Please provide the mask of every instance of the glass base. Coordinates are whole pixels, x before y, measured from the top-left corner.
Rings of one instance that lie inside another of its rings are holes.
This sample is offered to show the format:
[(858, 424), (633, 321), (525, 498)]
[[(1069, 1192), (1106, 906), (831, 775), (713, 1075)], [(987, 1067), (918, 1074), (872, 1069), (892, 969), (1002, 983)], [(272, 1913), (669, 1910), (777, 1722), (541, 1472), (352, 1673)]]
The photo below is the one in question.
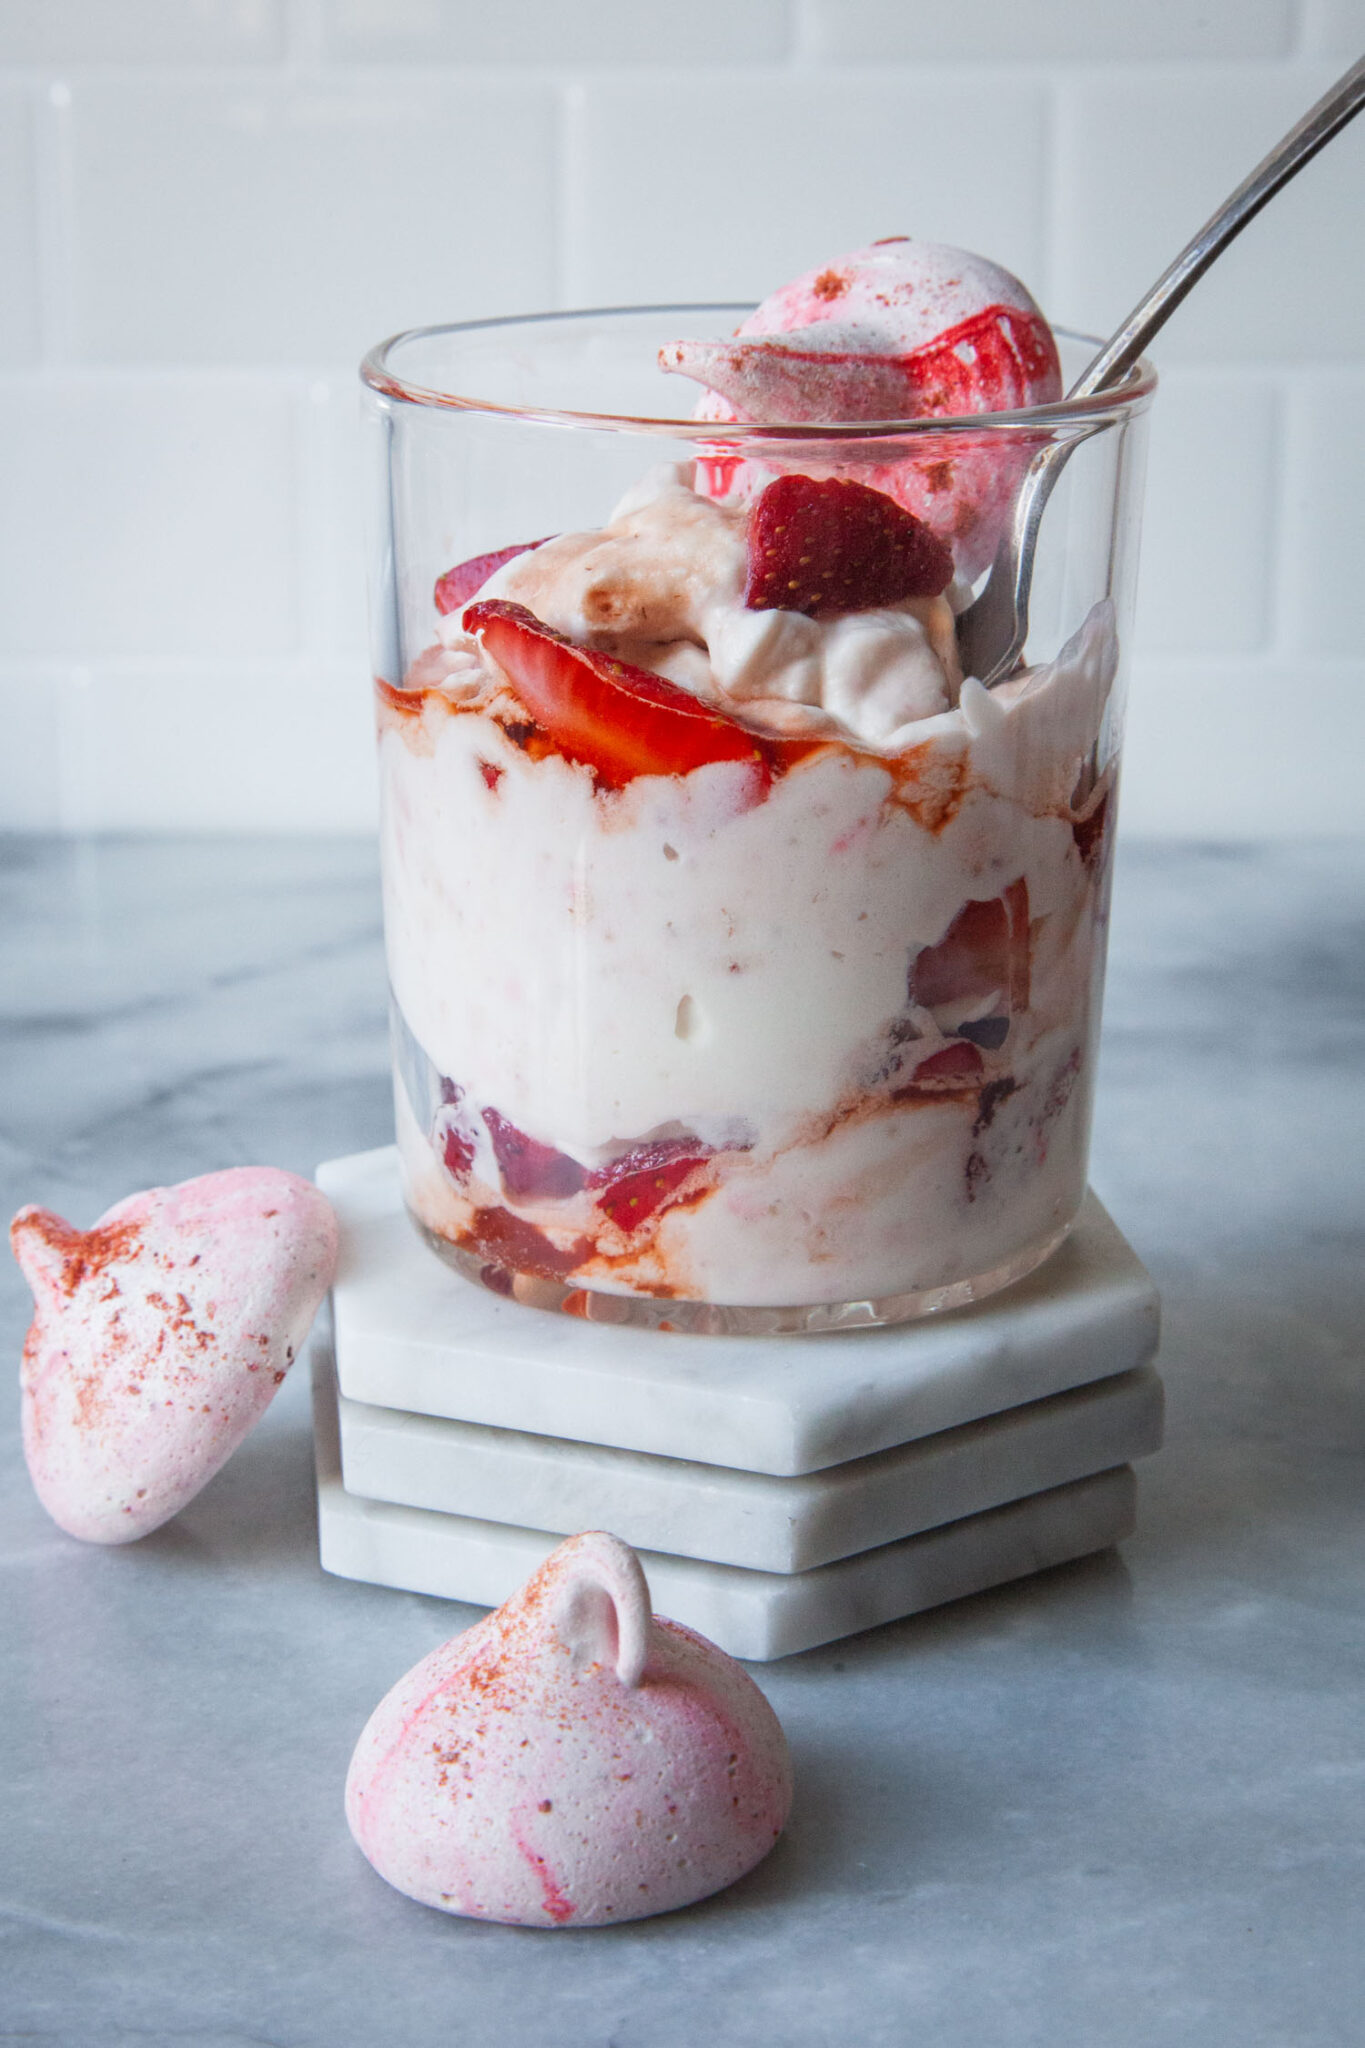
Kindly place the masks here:
[(749, 1306), (609, 1293), (492, 1266), (440, 1236), (409, 1210), (415, 1228), (436, 1254), (462, 1276), (490, 1291), (539, 1309), (569, 1315), (594, 1323), (709, 1336), (788, 1336), (897, 1325), (956, 1309), (984, 1300), (1021, 1280), (1049, 1259), (1071, 1232), (1070, 1222), (986, 1273), (934, 1288), (914, 1290), (874, 1299), (786, 1306)]

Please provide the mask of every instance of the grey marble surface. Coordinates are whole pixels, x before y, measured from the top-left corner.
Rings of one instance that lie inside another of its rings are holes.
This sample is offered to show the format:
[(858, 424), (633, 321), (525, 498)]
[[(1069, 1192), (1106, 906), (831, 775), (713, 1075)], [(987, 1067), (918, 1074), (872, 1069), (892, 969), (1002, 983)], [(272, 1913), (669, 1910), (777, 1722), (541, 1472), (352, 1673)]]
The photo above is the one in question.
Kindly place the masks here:
[[(1365, 1400), (1361, 1375), (1365, 849), (1198, 851), (1127, 849), (1119, 878), (1094, 1182), (1165, 1293), (1169, 1447), (1142, 1469), (1139, 1535), (1114, 1553), (760, 1671), (794, 1744), (799, 1792), (789, 1834), (751, 1879), (690, 1912), (605, 1932), (534, 1934), (444, 1919), (392, 1894), (352, 1849), (340, 1810), (343, 1775), (358, 1728), (392, 1680), (472, 1611), (323, 1578), (315, 1562), (306, 1386), (295, 1374), (259, 1430), (179, 1521), (126, 1551), (83, 1548), (50, 1526), (25, 1483), (12, 1390), (0, 1415), (0, 2040), (87, 2048), (349, 2048), (349, 2044), (690, 2048), (702, 2041), (811, 2048), (1047, 2044), (1356, 2044), (1365, 2000)], [(84, 1224), (131, 1188), (250, 1160), (302, 1169), (388, 1136), (377, 897), (369, 847), (315, 842), (43, 845), (14, 840), (0, 848), (0, 1172), (8, 1207), (39, 1199)], [(17, 1268), (0, 1267), (0, 1341), (15, 1360), (28, 1311)]]

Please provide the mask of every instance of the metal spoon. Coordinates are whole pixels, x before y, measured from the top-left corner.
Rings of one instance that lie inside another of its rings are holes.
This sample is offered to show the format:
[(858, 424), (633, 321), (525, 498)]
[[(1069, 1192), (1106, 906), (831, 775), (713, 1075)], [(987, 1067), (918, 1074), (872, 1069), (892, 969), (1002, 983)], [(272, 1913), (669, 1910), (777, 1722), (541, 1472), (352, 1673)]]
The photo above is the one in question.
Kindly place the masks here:
[[(1074, 384), (1067, 399), (1085, 399), (1119, 385), (1171, 314), (1214, 261), (1270, 199), (1365, 105), (1365, 58), (1353, 66), (1256, 167), (1160, 277)], [(985, 587), (956, 623), (963, 672), (989, 686), (1007, 677), (1022, 654), (1028, 631), (1028, 610), (1038, 532), (1045, 505), (1063, 467), (1082, 436), (1049, 444), (1034, 458), (1016, 497), (1011, 522), (999, 545)]]

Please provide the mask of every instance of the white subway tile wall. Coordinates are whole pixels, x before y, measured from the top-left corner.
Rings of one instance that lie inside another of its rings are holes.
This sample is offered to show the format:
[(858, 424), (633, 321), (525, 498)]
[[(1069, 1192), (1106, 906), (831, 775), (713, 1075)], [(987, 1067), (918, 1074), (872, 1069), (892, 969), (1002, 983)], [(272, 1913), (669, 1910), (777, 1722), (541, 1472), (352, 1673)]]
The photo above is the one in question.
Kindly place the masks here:
[(28, 662), (46, 657), (97, 666), (103, 658), (169, 658), (193, 667), (202, 659), (272, 660), (304, 653), (300, 625), (299, 413), (290, 393), (242, 375), (208, 378), (175, 370), (113, 381), (83, 372), (0, 380), (0, 625), (6, 654)]
[(53, 830), (60, 825), (62, 815), (58, 717), (60, 682), (56, 678), (8, 662), (0, 676), (0, 729), (3, 733), (0, 763), (0, 828), (8, 831)]
[(1305, 0), (1304, 45), (1306, 53), (1350, 61), (1359, 56), (1365, 36), (1365, 11), (1360, 0)]
[(1118, 0), (1083, 6), (1069, 0), (958, 0), (945, 7), (937, 0), (811, 0), (812, 40), (815, 54), (840, 59), (885, 59), (907, 64), (939, 59), (960, 61), (966, 52), (1008, 60), (1050, 61), (1279, 58), (1293, 53), (1297, 26), (1295, 0), (1240, 0), (1240, 5), (1192, 4), (1192, 0), (1147, 0), (1140, 8)]
[[(373, 816), (355, 362), (364, 345), (404, 324), (597, 302), (757, 296), (794, 271), (878, 234), (909, 231), (982, 249), (1020, 271), (1058, 322), (1104, 331), (1264, 148), (1365, 46), (1365, 0), (1104, 0), (690, 0), (197, 0), (3, 0), (0, 25), (0, 830), (369, 830)], [(1245, 235), (1162, 337), (1133, 683), (1124, 829), (1219, 838), (1365, 830), (1365, 576), (1360, 575), (1365, 424), (1365, 118)]]
[(1244, 664), (1236, 661), (1150, 658), (1141, 663), (1129, 710), (1124, 775), (1125, 831), (1158, 836), (1230, 840), (1358, 836), (1362, 830), (1359, 762), (1365, 757), (1365, 703), (1358, 660), (1308, 663), (1295, 658)]
[[(1298, 380), (1290, 400), (1293, 425), (1292, 456), (1284, 484), (1286, 523), (1286, 638), (1307, 656), (1326, 654), (1352, 660), (1365, 644), (1365, 518), (1362, 514), (1362, 481), (1365, 477), (1365, 373), (1331, 371)], [(1365, 789), (1365, 756), (1356, 756), (1357, 783)]]
[[(1045, 260), (1047, 93), (1044, 83), (955, 69), (940, 76), (940, 90), (920, 100), (909, 80), (874, 71), (821, 69), (817, 73), (785, 76), (779, 90), (759, 91), (752, 79), (673, 71), (643, 92), (636, 77), (586, 82), (573, 93), (570, 116), (572, 177), (566, 192), (566, 285), (570, 303), (751, 299), (821, 259), (932, 219), (932, 239), (988, 252), (1026, 279), (1040, 277)], [(964, 104), (969, 102), (991, 146), (962, 150)], [(625, 176), (624, 165), (672, 165), (669, 175)]]
[(287, 0), (5, 0), (0, 12), (0, 63), (34, 65), (213, 63), (248, 63), (280, 60), (285, 50), (284, 19)]
[(591, 52), (607, 63), (653, 66), (714, 61), (719, 53), (724, 64), (782, 64), (790, 53), (790, 8), (784, 0), (687, 0), (685, 5), (652, 4), (652, 0), (580, 0), (578, 5), (556, 5), (550, 0), (404, 0), (321, 0), (324, 50), (346, 62), (440, 62), (452, 64), (581, 65)]
[(36, 200), (30, 113), (26, 97), (20, 90), (0, 86), (0, 281), (0, 368), (37, 361), (39, 333)]
[(125, 663), (63, 679), (58, 690), (59, 768), (67, 829), (136, 832), (149, 829), (197, 832), (314, 832), (364, 829), (371, 816), (373, 742), (367, 677), (334, 669), (265, 663), (204, 665), (189, 686), (181, 665)]
[[(1335, 77), (1339, 66), (1318, 63), (1212, 68), (1209, 78), (1141, 72), (1091, 77), (1082, 91), (1064, 93), (1058, 119), (1057, 266), (1053, 298), (1075, 325), (1106, 332), (1224, 196)], [(1365, 118), (1360, 118), (1305, 170), (1222, 257), (1161, 338), (1160, 362), (1360, 361), (1365, 352)]]
[(207, 80), (104, 78), (78, 82), (62, 118), (69, 125), (73, 195), (69, 257), (74, 315), (73, 351), (81, 362), (119, 364), (351, 364), (381, 335), (432, 317), (475, 318), (494, 307), (515, 313), (541, 308), (556, 290), (554, 193), (559, 108), (552, 88), (509, 79), (257, 80), (234, 76)]
[(1274, 577), (1283, 407), (1275, 380), (1265, 374), (1174, 367), (1165, 372), (1151, 419), (1144, 539), (1136, 626), (1141, 649), (1153, 655), (1254, 655), (1269, 644), (1274, 627)]

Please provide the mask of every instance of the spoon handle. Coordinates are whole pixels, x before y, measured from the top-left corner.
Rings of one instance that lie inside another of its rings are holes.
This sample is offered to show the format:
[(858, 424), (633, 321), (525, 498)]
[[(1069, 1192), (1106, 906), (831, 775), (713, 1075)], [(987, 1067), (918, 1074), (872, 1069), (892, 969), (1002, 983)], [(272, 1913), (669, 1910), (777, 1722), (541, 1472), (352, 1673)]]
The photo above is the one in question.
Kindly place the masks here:
[(1365, 61), (1365, 57), (1354, 64), (1281, 140), (1238, 187), (1178, 255), (1092, 361), (1067, 396), (1085, 399), (1122, 380), (1156, 333), (1220, 253), (1295, 173), (1332, 139), (1365, 105)]

